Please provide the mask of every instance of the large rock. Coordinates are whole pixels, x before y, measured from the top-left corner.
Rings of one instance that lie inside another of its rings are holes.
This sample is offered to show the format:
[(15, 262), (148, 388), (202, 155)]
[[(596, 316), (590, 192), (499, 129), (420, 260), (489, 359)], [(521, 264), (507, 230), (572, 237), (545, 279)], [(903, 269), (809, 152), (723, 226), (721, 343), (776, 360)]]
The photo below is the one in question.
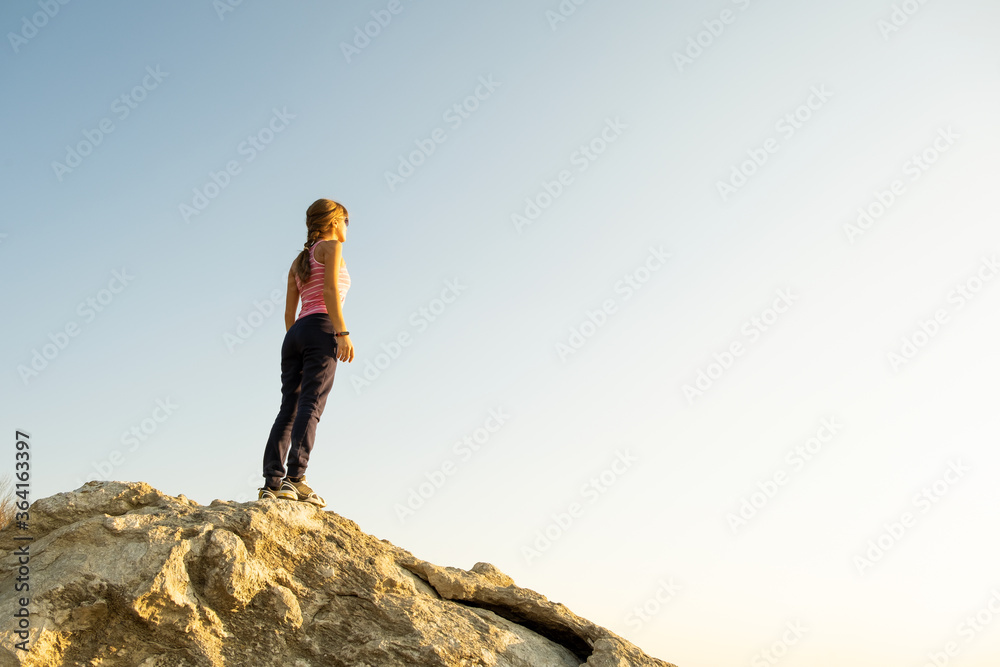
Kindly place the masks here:
[[(90, 482), (76, 491), (38, 500), (31, 507), (29, 533), (12, 525), (0, 532), (0, 667), (70, 665), (163, 667), (204, 666), (483, 666), (539, 667), (588, 665), (592, 667), (673, 666), (645, 654), (625, 640), (514, 582), (489, 563), (478, 563), (469, 570), (436, 566), (361, 531), (354, 522), (307, 504), (280, 500), (244, 503), (215, 500), (209, 507), (162, 493), (144, 483)], [(29, 652), (16, 649), (18, 594), (15, 590), (18, 565), (14, 550), (30, 545)], [(28, 533), (35, 538), (29, 542), (14, 539)]]

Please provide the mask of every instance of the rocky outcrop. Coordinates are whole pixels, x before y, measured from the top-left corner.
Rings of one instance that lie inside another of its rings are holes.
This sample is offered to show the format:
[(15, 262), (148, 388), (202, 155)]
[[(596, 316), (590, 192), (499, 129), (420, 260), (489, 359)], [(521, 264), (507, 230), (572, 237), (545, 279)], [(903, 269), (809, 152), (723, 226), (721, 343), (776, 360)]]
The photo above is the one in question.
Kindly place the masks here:
[[(280, 500), (240, 503), (218, 500), (205, 507), (182, 496), (168, 496), (144, 483), (90, 482), (77, 490), (37, 500), (30, 508), (30, 543), (14, 524), (0, 532), (0, 667), (70, 665), (163, 667), (270, 666), (490, 666), (533, 667), (586, 665), (590, 667), (673, 666), (650, 657), (620, 637), (515, 582), (489, 563), (478, 563), (469, 570), (437, 566), (361, 531), (355, 522), (307, 504)], [(19, 568), (14, 552), (27, 543), (30, 556), (29, 652), (18, 650), (16, 609), (23, 594), (14, 591)]]

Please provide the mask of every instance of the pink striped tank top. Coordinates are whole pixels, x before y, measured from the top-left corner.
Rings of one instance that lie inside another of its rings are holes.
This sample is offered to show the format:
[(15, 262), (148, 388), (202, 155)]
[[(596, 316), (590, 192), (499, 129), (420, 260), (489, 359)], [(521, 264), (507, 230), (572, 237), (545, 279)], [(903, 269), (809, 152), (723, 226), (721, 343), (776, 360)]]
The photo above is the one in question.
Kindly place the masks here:
[[(323, 296), (325, 265), (319, 262), (314, 256), (315, 250), (318, 244), (314, 244), (309, 250), (310, 268), (310, 279), (303, 285), (297, 272), (293, 273), (298, 288), (302, 304), (301, 309), (296, 319), (315, 313), (328, 313)], [(351, 280), (346, 268), (346, 264), (342, 264), (338, 275), (338, 293), (341, 304), (345, 301), (347, 292), (351, 284)]]

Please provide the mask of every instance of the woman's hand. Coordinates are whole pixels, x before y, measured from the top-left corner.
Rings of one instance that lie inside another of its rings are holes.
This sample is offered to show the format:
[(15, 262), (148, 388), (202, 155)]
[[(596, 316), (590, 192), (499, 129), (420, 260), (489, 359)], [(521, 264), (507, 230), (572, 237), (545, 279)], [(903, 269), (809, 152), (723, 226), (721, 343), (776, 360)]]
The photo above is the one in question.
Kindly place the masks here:
[(351, 362), (354, 357), (354, 348), (349, 336), (348, 334), (343, 336), (336, 336), (337, 346), (336, 356), (339, 361)]

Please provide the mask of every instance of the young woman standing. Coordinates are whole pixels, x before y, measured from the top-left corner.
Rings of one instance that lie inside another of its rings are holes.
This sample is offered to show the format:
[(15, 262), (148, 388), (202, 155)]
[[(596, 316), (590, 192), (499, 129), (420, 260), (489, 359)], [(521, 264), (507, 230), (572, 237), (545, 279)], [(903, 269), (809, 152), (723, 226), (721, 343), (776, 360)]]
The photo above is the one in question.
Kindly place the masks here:
[[(327, 199), (318, 199), (306, 211), (308, 237), (303, 249), (292, 264), (288, 276), (285, 317), (286, 331), (281, 350), (281, 404), (264, 449), (263, 463), (264, 487), (259, 490), (259, 499), (280, 498), (304, 501), (323, 507), (327, 504), (306, 482), (305, 474), (318, 423), (333, 383), (337, 361), (353, 361), (354, 351), (344, 319), (342, 306), (351, 283), (342, 254), (349, 214), (341, 204)], [(295, 313), (300, 297), (303, 305), (296, 318)]]

